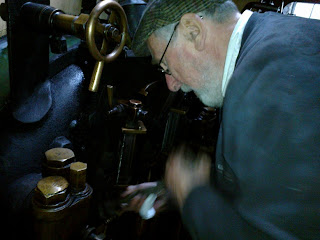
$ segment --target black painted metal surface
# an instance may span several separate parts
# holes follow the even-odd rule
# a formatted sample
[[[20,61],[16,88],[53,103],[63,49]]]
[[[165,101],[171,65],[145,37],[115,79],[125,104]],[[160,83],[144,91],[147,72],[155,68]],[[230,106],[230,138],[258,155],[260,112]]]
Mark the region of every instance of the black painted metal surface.
[[[47,84],[43,85],[44,81],[46,80],[49,63],[49,35],[47,34],[34,31],[32,27],[25,24],[24,19],[20,17],[20,10],[22,5],[29,1],[25,0],[7,0],[8,12],[7,30],[9,62],[10,84],[10,93],[12,105],[12,111],[16,113],[15,118],[22,121],[33,122],[39,121],[48,111],[52,103],[50,85]],[[26,117],[23,113],[30,111],[30,105],[24,105],[32,94],[35,99],[41,98],[37,105],[35,105],[33,110],[36,114]],[[49,5],[51,1],[47,0],[33,0],[33,2]],[[34,92],[35,88],[43,90],[38,93]]]
[[[37,123],[31,124],[23,124],[13,119],[8,118],[6,122],[1,126],[0,147],[0,173],[7,175],[9,183],[18,178],[28,173],[37,172],[41,172],[41,161],[47,148],[57,136],[67,136],[69,125],[79,110],[80,102],[79,95],[82,88],[81,84],[83,81],[83,74],[80,68],[75,65],[71,65],[58,74],[47,80],[51,85],[53,104],[48,114],[44,119]]]

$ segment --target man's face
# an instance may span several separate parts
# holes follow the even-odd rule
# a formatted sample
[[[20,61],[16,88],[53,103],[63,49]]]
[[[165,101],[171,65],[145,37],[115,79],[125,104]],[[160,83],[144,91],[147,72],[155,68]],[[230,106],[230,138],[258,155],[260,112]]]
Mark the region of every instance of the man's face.
[[[171,72],[171,75],[165,74],[167,85],[170,90],[175,92],[180,89],[185,92],[193,91],[200,100],[206,105],[212,107],[218,107],[222,106],[223,98],[221,88],[222,71],[216,65],[212,56],[208,56],[204,51],[200,53],[192,47],[192,42],[184,40],[180,33],[174,33],[178,35],[169,45],[161,63],[162,68]],[[157,37],[153,34],[148,38],[148,46],[153,58],[153,63],[158,64],[168,43],[165,39]]]

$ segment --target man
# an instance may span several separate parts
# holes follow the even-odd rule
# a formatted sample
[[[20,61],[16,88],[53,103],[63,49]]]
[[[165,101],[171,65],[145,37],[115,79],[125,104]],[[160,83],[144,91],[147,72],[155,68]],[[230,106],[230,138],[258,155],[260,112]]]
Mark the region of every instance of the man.
[[[156,0],[150,1],[141,20],[133,42],[133,50],[137,56],[146,56],[151,54],[155,64],[159,64],[165,74],[167,84],[170,91],[194,91],[203,103],[212,107],[223,107],[222,120],[218,139],[215,166],[211,174],[215,181],[214,186],[209,184],[209,159],[204,155],[199,156],[198,164],[189,164],[184,149],[178,150],[169,157],[166,170],[166,184],[178,202],[184,223],[194,239],[320,239],[320,68],[320,21],[312,20],[272,13],[259,14],[246,11],[241,15],[232,1],[214,0]],[[147,185],[129,186],[127,194]],[[135,204],[140,204],[139,199],[135,199]]]

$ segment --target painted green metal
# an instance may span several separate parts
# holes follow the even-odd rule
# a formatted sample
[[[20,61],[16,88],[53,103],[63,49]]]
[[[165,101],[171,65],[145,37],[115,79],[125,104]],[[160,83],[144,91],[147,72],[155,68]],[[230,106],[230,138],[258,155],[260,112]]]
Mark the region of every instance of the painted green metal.
[[[9,96],[10,90],[9,72],[8,57],[8,52],[7,43],[5,39],[2,40],[2,42],[0,38],[0,110],[4,105]]]

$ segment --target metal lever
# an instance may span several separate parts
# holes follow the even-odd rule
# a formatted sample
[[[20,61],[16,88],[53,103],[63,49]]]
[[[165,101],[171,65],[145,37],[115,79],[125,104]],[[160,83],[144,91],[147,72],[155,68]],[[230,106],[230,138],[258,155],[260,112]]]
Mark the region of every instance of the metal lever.
[[[107,85],[107,91],[108,99],[108,103],[111,110],[113,106],[113,86],[111,85]]]
[[[90,15],[86,24],[86,39],[89,50],[92,56],[97,60],[91,80],[89,87],[89,91],[96,92],[98,91],[100,81],[104,65],[104,62],[110,62],[116,59],[120,54],[125,44],[127,37],[127,19],[123,9],[120,4],[114,1],[109,0],[105,0],[98,3],[92,11]],[[120,20],[121,34],[119,33],[118,29],[114,28],[110,25],[106,28],[104,33],[105,37],[103,41],[102,48],[100,51],[97,48],[95,41],[95,29],[98,18],[102,12],[109,8],[113,10],[120,16]],[[110,53],[106,55],[105,54],[107,51],[107,47],[106,38],[111,37],[118,39],[121,39],[115,49]]]
[[[93,92],[97,92],[98,90],[99,85],[103,70],[104,65],[104,61],[97,61],[94,68],[90,83],[89,87],[89,91]],[[103,40],[101,52],[103,54],[105,54],[107,50],[107,41],[105,40]]]

